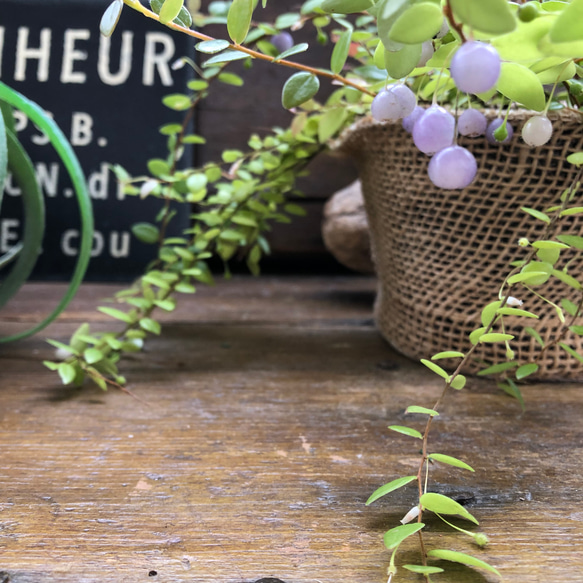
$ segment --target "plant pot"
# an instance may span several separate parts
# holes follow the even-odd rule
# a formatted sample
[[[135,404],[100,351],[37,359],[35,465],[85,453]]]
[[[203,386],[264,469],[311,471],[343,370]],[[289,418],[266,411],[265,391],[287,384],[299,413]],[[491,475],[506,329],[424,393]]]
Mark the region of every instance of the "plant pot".
[[[443,190],[435,187],[427,177],[428,157],[416,149],[411,138],[398,123],[377,123],[367,117],[345,131],[337,147],[354,157],[360,175],[371,234],[371,242],[379,283],[374,318],[382,335],[398,351],[413,359],[426,358],[445,349],[466,351],[471,347],[467,334],[482,325],[480,319],[482,307],[498,298],[498,291],[513,262],[524,258],[526,250],[518,246],[518,238],[525,237],[532,241],[542,237],[545,224],[521,211],[521,206],[542,210],[557,203],[560,194],[574,179],[578,169],[565,161],[568,154],[583,149],[583,126],[578,113],[565,111],[548,115],[554,124],[553,138],[546,146],[532,149],[519,138],[521,125],[533,112],[512,111],[509,120],[515,129],[515,137],[507,145],[489,145],[483,137],[459,141],[472,151],[478,162],[478,174],[473,184],[461,191]],[[541,315],[538,320],[505,316],[506,332],[516,335],[511,345],[519,361],[528,362],[540,351],[540,344],[522,328],[529,326],[535,329],[545,342],[553,338],[561,325],[553,308],[517,284],[513,294],[524,301],[523,308]],[[528,379],[567,380],[583,379],[583,365],[556,344],[544,351],[538,372]],[[490,364],[506,361],[506,347],[502,344],[481,344],[466,372],[475,373]],[[547,283],[536,288],[536,292],[556,303],[565,297],[578,302],[578,293],[553,277]],[[580,214],[565,220],[565,232],[583,235],[583,220]],[[583,339],[570,331],[562,341],[583,355]],[[570,266],[569,273],[580,281],[583,276],[583,263],[578,261]],[[567,250],[556,268],[561,268],[573,253]],[[445,362],[445,367],[460,361]]]

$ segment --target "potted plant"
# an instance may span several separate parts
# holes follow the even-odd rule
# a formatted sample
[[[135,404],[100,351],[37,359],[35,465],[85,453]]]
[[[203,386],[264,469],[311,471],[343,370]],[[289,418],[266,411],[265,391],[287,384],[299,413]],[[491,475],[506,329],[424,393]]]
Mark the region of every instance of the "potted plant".
[[[450,331],[438,336],[439,349],[430,344],[423,363],[444,380],[443,392],[431,409],[412,405],[407,412],[426,416],[425,431],[394,425],[393,430],[422,441],[418,475],[396,478],[373,493],[369,502],[414,482],[418,484],[419,500],[403,521],[384,536],[390,551],[389,580],[396,574],[395,554],[402,541],[415,534],[422,541],[420,562],[406,567],[429,580],[440,568],[428,564],[428,558],[444,559],[498,572],[478,558],[442,549],[426,550],[422,535],[424,511],[476,520],[455,501],[426,489],[430,459],[468,470],[468,463],[428,451],[431,424],[448,389],[463,389],[466,371],[504,375],[499,386],[521,400],[518,381],[536,374],[559,375],[550,365],[560,352],[571,364],[559,370],[561,376],[577,375],[583,358],[577,351],[583,327],[576,325],[583,303],[579,252],[583,247],[579,221],[583,208],[577,202],[582,163],[579,107],[582,91],[579,62],[583,55],[583,0],[516,3],[497,0],[307,0],[298,12],[281,14],[275,22],[258,22],[266,0],[236,0],[211,4],[209,14],[202,14],[196,1],[184,7],[183,0],[151,0],[149,8],[137,0],[113,0],[100,23],[103,34],[111,34],[123,8],[128,7],[196,39],[202,63],[180,60],[175,66],[192,66],[197,74],[185,93],[168,95],[164,105],[188,116],[216,83],[242,84],[239,76],[226,70],[232,62],[262,60],[293,70],[282,91],[282,105],[295,113],[291,126],[264,136],[250,135],[248,151],[226,150],[218,162],[199,168],[176,168],[185,143],[201,143],[203,137],[186,133],[184,120],[160,128],[168,138],[168,155],[148,162],[149,177],[131,177],[120,167],[114,168],[128,195],[160,198],[163,206],[155,222],[135,225],[134,235],[159,247],[158,258],[134,286],[117,294],[115,304],[98,308],[123,324],[117,331],[95,334],[84,324],[67,344],[55,342],[64,360],[46,363],[67,383],[81,383],[87,375],[103,388],[126,383],[117,366],[123,353],[139,350],[147,333],[161,333],[154,310],[174,310],[176,293],[195,293],[195,282],[212,283],[208,260],[216,256],[225,263],[242,254],[252,272],[258,274],[261,257],[270,250],[263,233],[274,223],[287,221],[302,209],[286,200],[307,164],[343,132],[339,147],[354,151],[361,169],[373,233],[393,232],[392,239],[373,242],[381,283],[377,320],[395,345],[397,335],[433,336],[435,329]],[[323,70],[293,60],[308,49],[307,43],[294,44],[291,33],[312,24],[320,41],[333,40],[329,69]],[[197,205],[194,224],[182,237],[165,237],[172,215],[170,201]],[[546,306],[556,326],[515,328],[538,318]],[[317,102],[321,78],[339,86],[324,103]],[[222,38],[208,36],[197,28],[208,23],[226,24]],[[509,181],[513,198],[511,206],[493,207],[494,194],[507,203]],[[461,529],[481,546],[487,542],[481,534]],[[410,287],[390,291],[396,276]],[[377,222],[383,215],[394,220],[389,228]],[[525,195],[518,187],[527,181],[535,183]],[[404,319],[386,313],[394,303]],[[412,185],[418,178],[424,192],[413,194]],[[551,184],[548,177],[560,173],[559,182]],[[497,247],[491,256],[482,250]],[[551,280],[557,289],[544,288]]]

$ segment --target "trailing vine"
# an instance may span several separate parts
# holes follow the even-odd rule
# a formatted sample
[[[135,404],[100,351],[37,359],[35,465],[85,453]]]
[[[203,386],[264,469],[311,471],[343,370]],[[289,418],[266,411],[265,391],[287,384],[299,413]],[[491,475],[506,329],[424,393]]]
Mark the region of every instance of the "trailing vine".
[[[251,273],[258,274],[261,258],[270,251],[266,233],[274,226],[304,212],[288,197],[300,195],[294,184],[309,162],[358,117],[381,110],[385,120],[404,104],[391,99],[405,86],[412,96],[440,110],[439,104],[447,104],[453,112],[437,112],[451,124],[452,139],[445,149],[463,150],[455,141],[460,109],[480,104],[499,109],[501,114],[489,137],[497,143],[509,139],[508,113],[513,103],[540,113],[542,119],[550,108],[577,109],[583,99],[580,62],[583,52],[583,25],[568,25],[583,7],[581,0],[564,3],[529,2],[521,6],[501,0],[307,0],[298,13],[282,15],[273,23],[257,23],[252,19],[258,1],[249,0],[215,3],[209,15],[188,12],[182,0],[151,0],[149,9],[137,0],[113,0],[100,25],[103,34],[112,34],[124,5],[168,27],[197,39],[196,50],[206,57],[201,67],[185,59],[180,63],[194,66],[198,77],[188,83],[188,92],[166,96],[164,105],[185,115],[183,119],[160,129],[167,138],[167,157],[148,161],[149,176],[131,177],[121,166],[113,168],[127,195],[159,198],[163,205],[154,223],[135,224],[133,232],[142,241],[157,246],[157,258],[131,287],[118,293],[101,311],[119,322],[118,331],[95,333],[84,323],[66,344],[51,340],[62,358],[44,363],[59,374],[63,382],[80,385],[88,377],[104,390],[109,385],[124,389],[126,381],[118,366],[124,353],[140,351],[148,334],[161,334],[161,325],[155,318],[156,310],[174,311],[178,293],[196,294],[197,285],[214,283],[208,261],[219,257],[228,277],[230,260],[245,259]],[[443,517],[455,515],[477,525],[477,519],[452,498],[429,490],[430,462],[474,471],[467,462],[432,450],[428,436],[449,389],[462,390],[468,382],[463,372],[479,345],[500,344],[506,348],[507,361],[484,367],[479,375],[496,375],[499,387],[525,405],[518,383],[537,372],[544,353],[556,345],[583,364],[583,357],[565,342],[567,333],[583,335],[583,326],[576,325],[583,307],[583,285],[568,272],[583,249],[583,237],[564,226],[571,216],[583,213],[583,203],[577,203],[582,171],[551,209],[522,209],[543,228],[537,241],[519,240],[524,255],[510,267],[491,303],[481,309],[481,326],[469,335],[468,347],[452,347],[421,362],[444,381],[442,392],[430,409],[413,403],[406,413],[426,416],[424,428],[392,425],[388,429],[422,441],[417,474],[398,477],[373,492],[367,504],[410,484],[418,485],[414,505],[399,525],[386,532],[384,541],[391,554],[388,570],[389,582],[397,575],[396,553],[404,541],[416,534],[420,545],[420,564],[402,566],[431,580],[431,576],[444,570],[428,563],[429,558],[458,562],[499,575],[499,571],[481,559],[449,549],[429,549],[423,534],[423,513],[431,512],[483,548],[488,542],[484,534],[455,526]],[[195,107],[209,95],[211,85],[221,81],[241,85],[243,80],[226,69],[233,61],[256,59],[296,70],[282,90],[282,104],[296,114],[291,127],[248,138],[248,151],[225,150],[220,161],[197,168],[180,168],[185,145],[204,143],[204,137],[186,132]],[[531,326],[523,328],[541,348],[529,362],[517,362],[504,318],[537,318],[538,314],[522,309],[515,290],[536,295],[554,307],[562,328],[546,343]],[[453,55],[462,53],[473,43],[487,55],[501,54],[503,62],[490,90],[459,90],[459,75],[451,69]],[[280,51],[273,37],[309,24],[313,25],[319,41],[335,40],[327,71],[289,60],[308,48],[306,44],[292,45]],[[197,205],[192,227],[176,238],[165,235],[175,212],[174,205]],[[576,302],[566,297],[557,305],[534,289],[554,277],[578,294]],[[190,28],[194,24],[225,24],[229,38],[215,38]],[[340,86],[322,105],[315,100],[322,77]],[[429,175],[436,184],[452,172],[432,171],[437,155],[430,162]],[[437,363],[444,359],[459,359],[452,373]],[[433,136],[417,147],[433,155]],[[573,153],[567,160],[581,168],[583,153]],[[565,268],[556,267],[566,250],[572,254]],[[547,54],[537,43],[544,28]],[[474,43],[475,30],[488,42]]]

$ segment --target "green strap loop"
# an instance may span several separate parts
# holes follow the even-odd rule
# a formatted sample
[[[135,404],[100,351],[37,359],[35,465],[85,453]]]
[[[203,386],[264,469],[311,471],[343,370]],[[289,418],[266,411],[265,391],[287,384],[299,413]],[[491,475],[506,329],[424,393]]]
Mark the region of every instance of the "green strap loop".
[[[80,211],[81,221],[81,239],[79,253],[73,274],[66,293],[52,313],[40,323],[31,329],[8,337],[0,338],[0,343],[21,339],[32,335],[44,328],[58,317],[74,296],[82,281],[90,259],[93,237],[93,217],[90,199],[82,169],[72,148],[59,128],[51,118],[36,104],[4,84],[0,81],[0,99],[20,110],[45,133],[63,162],[72,181]]]
[[[44,199],[36,178],[33,164],[15,135],[7,129],[6,133],[8,148],[10,170],[17,182],[21,188],[25,221],[22,242],[22,248],[13,267],[0,286],[0,309],[4,306],[12,296],[16,293],[29,277],[41,251],[45,225],[45,214]]]

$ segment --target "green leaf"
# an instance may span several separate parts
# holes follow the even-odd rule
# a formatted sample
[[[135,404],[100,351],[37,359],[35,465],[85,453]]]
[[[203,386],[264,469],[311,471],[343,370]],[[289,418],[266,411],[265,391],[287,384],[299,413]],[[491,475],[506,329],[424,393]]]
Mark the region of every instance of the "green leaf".
[[[521,380],[537,372],[539,365],[535,363],[530,363],[521,366],[518,368],[515,375],[517,380]]]
[[[437,493],[425,493],[420,499],[423,508],[438,514],[454,515],[458,515],[478,525],[478,521],[459,503],[448,497]]]
[[[496,385],[507,394],[513,398],[518,400],[522,410],[525,411],[525,404],[524,399],[520,390],[516,384],[512,379],[507,379],[507,382],[500,382]]]
[[[480,336],[479,343],[493,343],[504,342],[512,340],[514,337],[513,335],[504,333],[488,333]]]
[[[406,413],[414,413],[425,414],[429,415],[433,417],[435,416],[439,416],[439,413],[435,410],[422,407],[418,406],[410,406],[406,408]]]
[[[579,166],[583,165],[583,152],[579,151],[574,153],[567,156],[567,161],[572,164],[578,166]]]
[[[142,242],[148,244],[154,244],[158,242],[160,234],[158,227],[152,224],[148,223],[139,223],[132,225],[131,230],[135,237]]]
[[[248,54],[242,51],[236,50],[227,50],[210,58],[204,62],[203,67],[207,68],[211,66],[248,58],[249,56]]]
[[[572,0],[559,15],[550,31],[549,35],[552,42],[559,43],[576,41],[580,41],[583,37],[583,0]]]
[[[229,35],[235,44],[241,44],[245,39],[248,33],[253,12],[253,0],[233,0],[227,15],[227,27]]]
[[[298,72],[290,77],[285,84],[282,93],[282,103],[284,108],[291,109],[304,103],[310,99],[318,92],[320,85],[319,79],[314,74],[307,72]]]
[[[542,111],[546,104],[546,99],[541,81],[533,71],[524,66],[517,63],[509,62],[503,62],[501,65],[501,72],[496,86],[497,90],[512,101],[515,101],[527,108],[537,111]]]
[[[559,214],[562,216],[570,216],[583,213],[583,207],[574,207],[566,209]]]
[[[96,348],[88,348],[83,352],[83,357],[88,364],[94,364],[100,361],[105,357],[102,351]]]
[[[342,14],[351,14],[368,10],[373,4],[373,0],[324,0],[320,7],[324,12]]]
[[[400,79],[409,75],[417,65],[421,56],[422,44],[414,44],[412,45],[405,45],[397,51],[385,51],[384,55],[385,63],[385,67],[389,75],[394,79]]]
[[[72,365],[68,363],[63,362],[58,365],[58,373],[64,385],[68,385],[75,379],[76,375],[76,368]]]
[[[291,203],[287,203],[289,204],[284,205],[283,209],[286,213],[297,216],[306,216],[306,210],[302,207],[299,205]]]
[[[480,568],[497,575],[497,576],[501,577],[499,571],[487,563],[474,557],[460,552],[448,550],[435,549],[428,552],[428,556],[435,558],[458,563],[468,566]]]
[[[190,97],[184,94],[173,94],[165,96],[162,100],[162,103],[169,108],[176,111],[183,111],[187,110],[191,107],[192,103]]]
[[[334,47],[331,57],[331,71],[336,74],[339,74],[342,70],[347,59],[349,52],[352,34],[352,30],[344,30],[340,35]]]
[[[460,374],[458,374],[451,382],[451,387],[457,390],[461,390],[465,387],[466,381],[467,380],[465,376]]]
[[[388,427],[391,430],[402,434],[420,439],[424,439],[423,438],[422,434],[418,431],[414,429],[404,426],[393,425]]]
[[[431,358],[432,362],[434,360],[454,358],[461,358],[465,357],[465,354],[461,352],[457,351],[445,351],[433,355]]]
[[[485,327],[481,327],[472,331],[469,336],[470,342],[474,345],[476,345],[480,340],[486,329]]]
[[[516,22],[506,0],[451,0],[451,5],[454,13],[462,23],[476,30],[487,33],[502,34],[511,32],[516,26]]]
[[[79,355],[79,351],[75,350],[72,346],[70,346],[58,341],[50,339],[46,339],[46,342],[56,348],[74,355]]]
[[[392,550],[401,544],[405,539],[421,530],[425,526],[424,523],[414,523],[412,524],[407,524],[396,527],[386,532],[384,536],[384,543],[387,549]]]
[[[432,38],[439,32],[443,22],[443,16],[440,5],[431,2],[421,2],[411,6],[397,17],[389,32],[389,38],[394,41],[405,44],[415,44],[422,43]]]
[[[218,75],[218,80],[223,83],[234,86],[244,86],[244,81],[240,76],[229,72],[225,72]]]
[[[481,322],[484,327],[487,327],[492,321],[496,315],[498,310],[502,304],[501,300],[497,300],[486,305],[483,309],[481,313]]]
[[[534,217],[535,218],[540,220],[548,224],[549,224],[551,220],[549,216],[542,212],[528,207],[521,207],[521,210]]]
[[[183,7],[183,0],[165,0],[160,10],[159,16],[161,24],[167,24],[171,22],[178,16],[180,12]]]
[[[425,359],[421,359],[421,363],[422,363],[433,372],[439,376],[445,379],[449,379],[449,374],[443,369],[439,366],[433,362]]]
[[[525,332],[531,336],[543,347],[544,347],[544,342],[541,337],[539,333],[533,328],[529,327],[525,327],[523,332]]]
[[[519,363],[513,361],[511,362],[504,362],[493,365],[481,370],[476,374],[479,376],[484,376],[492,374],[496,374],[518,367]]]
[[[416,476],[406,476],[394,480],[380,487],[376,490],[373,493],[369,498],[366,503],[367,506],[373,502],[389,493],[402,487],[416,480]]]
[[[215,54],[220,52],[224,50],[230,46],[230,44],[227,40],[221,39],[212,39],[214,40],[201,41],[195,45],[195,49],[200,52],[207,54]],[[204,88],[208,87],[208,82]]]
[[[560,241],[571,247],[581,250],[583,250],[583,237],[575,235],[558,235],[557,238]]]
[[[583,336],[583,326],[580,326],[574,325],[569,327],[569,330],[574,333],[578,335]]]
[[[339,131],[343,126],[348,114],[347,109],[343,106],[334,108],[328,110],[321,116],[318,127],[318,139],[320,143],[325,143]]]
[[[129,314],[117,309],[109,307],[98,307],[97,310],[111,317],[122,321],[126,323],[133,323],[133,318]]]
[[[145,330],[154,334],[159,335],[161,331],[161,325],[156,321],[150,318],[142,318],[139,322],[140,327]]]
[[[296,45],[274,57],[273,61],[276,62],[286,59],[289,57],[306,51],[309,47],[308,43],[301,43]]]
[[[47,368],[52,371],[57,371],[61,363],[54,362],[50,361],[43,361],[43,365]]]
[[[578,360],[579,362],[583,363],[583,356],[581,355],[571,347],[564,343],[559,343],[559,346],[569,354]]]
[[[558,270],[553,270],[552,275],[564,283],[577,290],[581,290],[582,288],[581,284],[574,278],[568,274],[562,271]]]
[[[466,463],[454,457],[442,454],[435,453],[428,455],[428,458],[443,463],[459,468],[468,470],[474,472],[475,470],[470,466]]]
[[[510,307],[498,308],[497,313],[502,315],[513,316],[525,317],[538,319],[539,316],[535,314],[528,311]]]
[[[119,21],[124,5],[123,0],[114,0],[104,12],[100,22],[100,32],[103,37],[110,37],[113,33]]]
[[[438,567],[423,565],[403,565],[403,568],[415,573],[428,575],[431,574],[435,574],[439,573],[444,572],[444,569]]]

